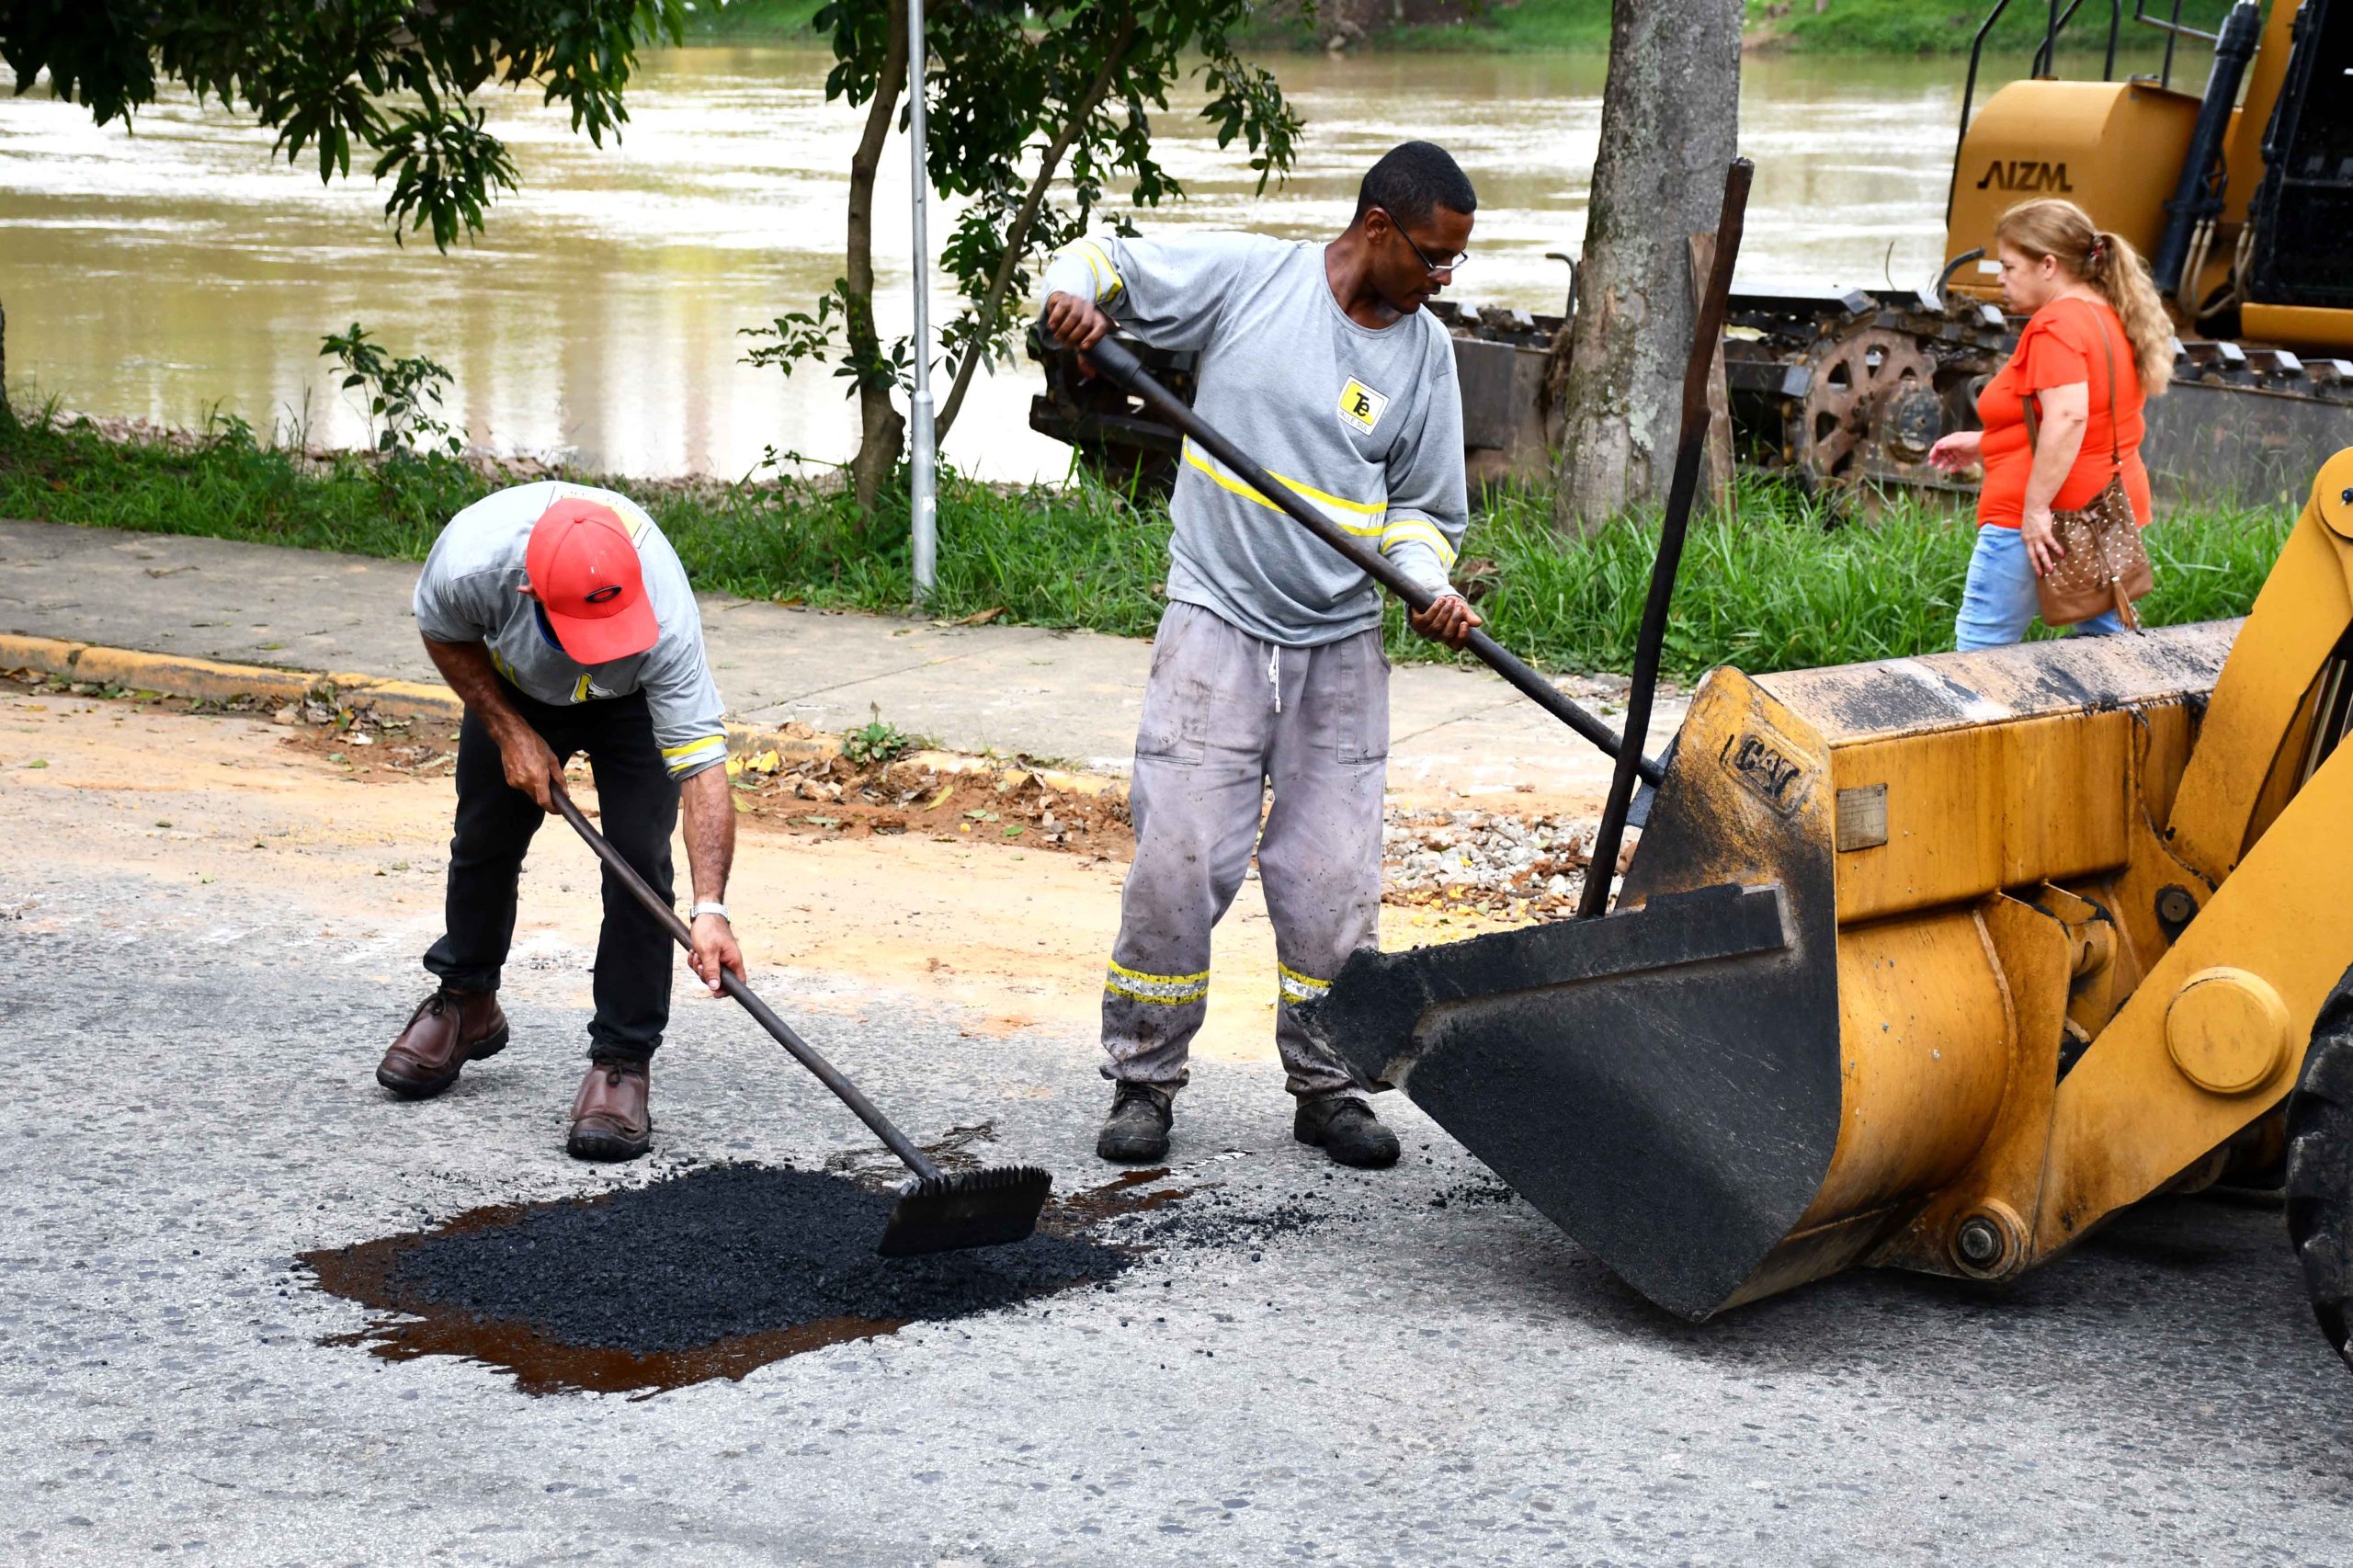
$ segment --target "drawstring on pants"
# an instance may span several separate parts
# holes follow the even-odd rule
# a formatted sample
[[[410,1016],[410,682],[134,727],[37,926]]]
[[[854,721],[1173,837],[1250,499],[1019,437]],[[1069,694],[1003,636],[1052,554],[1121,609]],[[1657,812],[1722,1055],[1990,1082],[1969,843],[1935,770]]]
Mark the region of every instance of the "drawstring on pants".
[[[1280,683],[1280,660],[1281,645],[1277,644],[1270,646],[1270,657],[1268,670],[1268,677],[1273,689],[1273,700],[1274,711],[1279,715],[1282,710]]]

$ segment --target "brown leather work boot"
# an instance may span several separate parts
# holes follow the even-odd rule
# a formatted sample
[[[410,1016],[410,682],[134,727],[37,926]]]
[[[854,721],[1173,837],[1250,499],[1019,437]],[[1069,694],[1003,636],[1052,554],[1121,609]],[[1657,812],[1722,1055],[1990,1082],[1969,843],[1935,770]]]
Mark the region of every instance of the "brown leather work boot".
[[[376,1070],[377,1082],[401,1098],[419,1099],[438,1095],[456,1082],[464,1062],[492,1057],[509,1043],[509,1028],[494,992],[458,992],[443,987],[421,1003]]]
[[[575,1159],[624,1162],[640,1156],[650,1147],[649,1076],[647,1063],[601,1060],[593,1063],[576,1096],[566,1151]]]

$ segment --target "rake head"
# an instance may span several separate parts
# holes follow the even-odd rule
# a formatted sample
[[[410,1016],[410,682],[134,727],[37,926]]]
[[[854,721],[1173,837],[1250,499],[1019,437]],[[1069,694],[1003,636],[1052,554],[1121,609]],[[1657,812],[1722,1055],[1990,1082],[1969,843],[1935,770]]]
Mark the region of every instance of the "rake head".
[[[881,1256],[893,1256],[1009,1244],[1020,1242],[1031,1234],[1051,1187],[1051,1173],[1038,1166],[1000,1166],[904,1182],[877,1250]]]

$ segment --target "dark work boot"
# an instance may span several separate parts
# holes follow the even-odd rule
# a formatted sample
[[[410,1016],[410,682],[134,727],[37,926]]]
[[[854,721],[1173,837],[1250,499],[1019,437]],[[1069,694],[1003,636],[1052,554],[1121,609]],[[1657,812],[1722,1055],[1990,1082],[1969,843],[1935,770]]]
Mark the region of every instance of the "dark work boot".
[[[650,1145],[649,1074],[645,1062],[600,1061],[593,1063],[575,1097],[567,1151],[574,1158],[600,1161],[627,1161],[644,1153]]]
[[[1396,1163],[1401,1149],[1395,1134],[1380,1122],[1367,1103],[1345,1093],[1302,1100],[1295,1110],[1294,1137],[1300,1142],[1323,1147],[1336,1163],[1362,1168],[1385,1168]]]
[[[464,1062],[494,1055],[509,1042],[509,1028],[494,992],[459,992],[443,987],[421,1004],[375,1070],[378,1083],[400,1097],[416,1099],[436,1096],[456,1082]]]
[[[1097,1137],[1097,1153],[1101,1159],[1122,1164],[1144,1164],[1164,1160],[1168,1151],[1173,1102],[1168,1093],[1145,1084],[1123,1083],[1118,1085],[1111,1111]]]

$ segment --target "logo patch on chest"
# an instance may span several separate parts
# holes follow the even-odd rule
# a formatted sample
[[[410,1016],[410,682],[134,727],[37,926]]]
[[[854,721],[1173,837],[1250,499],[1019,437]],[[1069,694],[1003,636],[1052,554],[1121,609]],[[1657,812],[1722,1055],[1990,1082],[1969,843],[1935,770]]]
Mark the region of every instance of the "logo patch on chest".
[[[1355,378],[1349,378],[1342,390],[1338,403],[1338,414],[1345,424],[1363,434],[1372,434],[1391,401],[1387,395],[1372,389]]]

